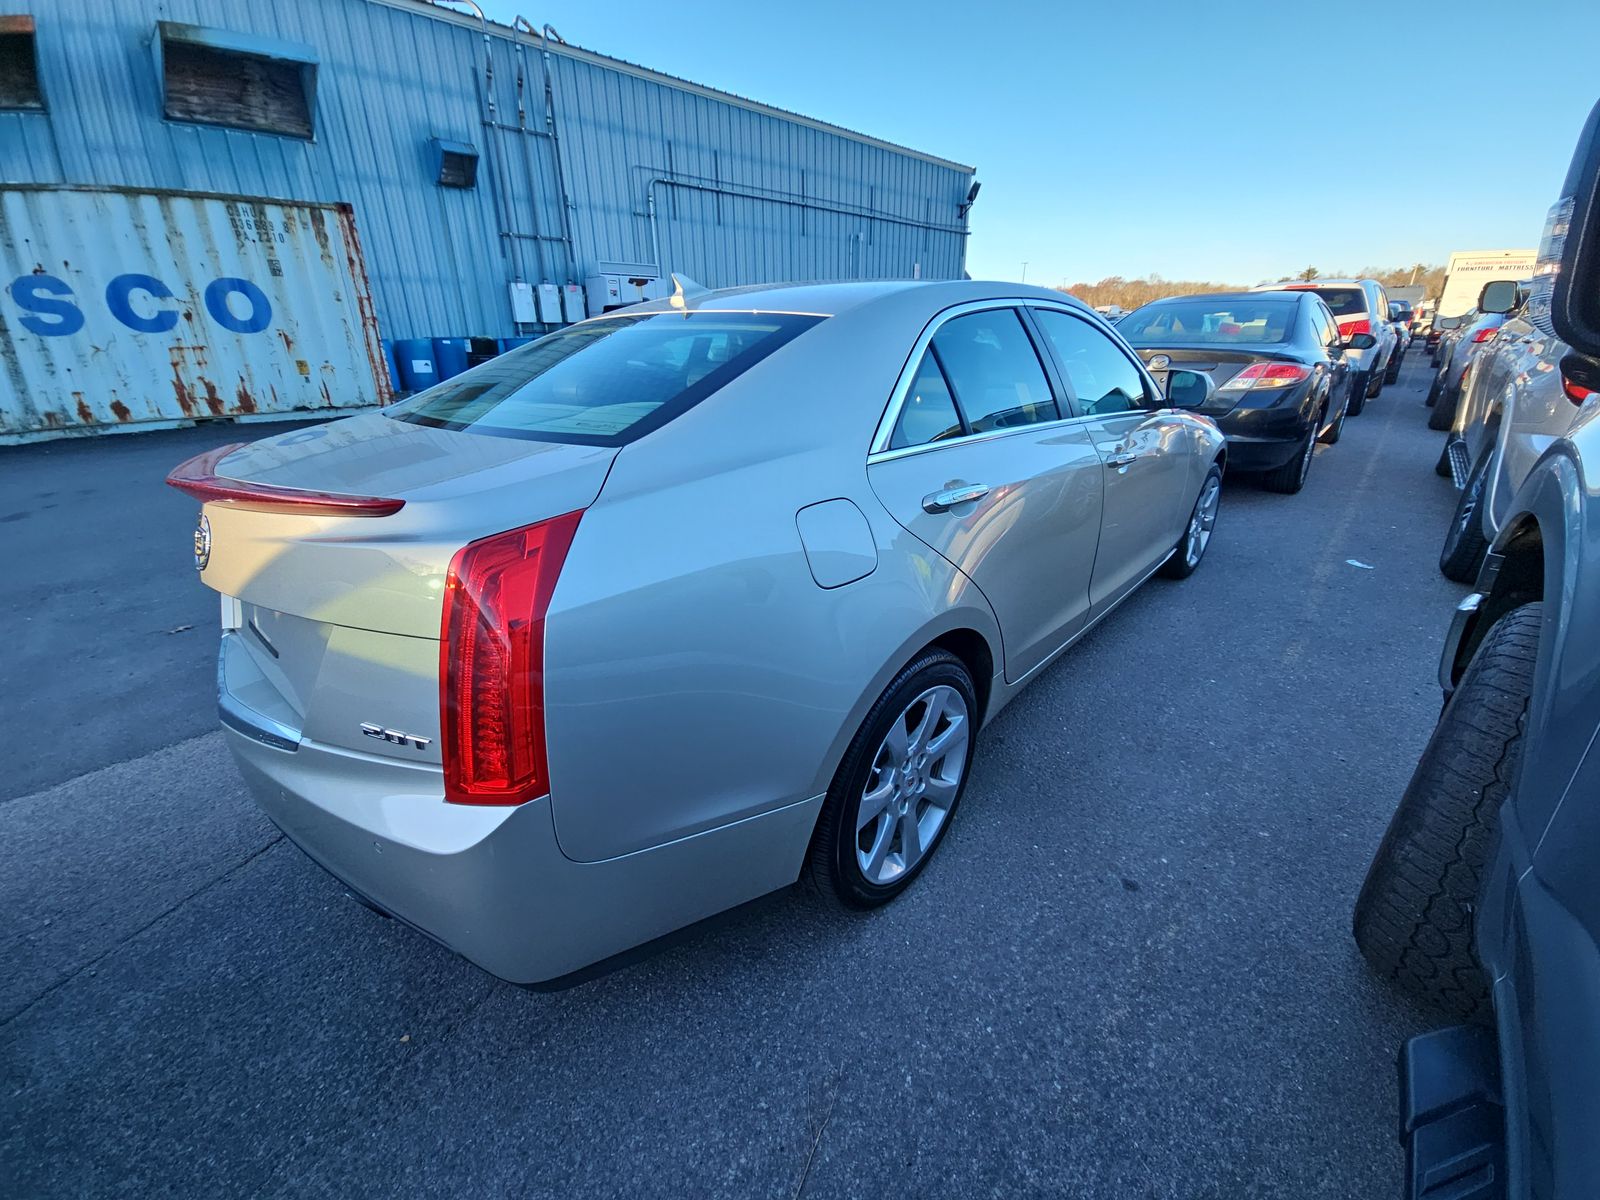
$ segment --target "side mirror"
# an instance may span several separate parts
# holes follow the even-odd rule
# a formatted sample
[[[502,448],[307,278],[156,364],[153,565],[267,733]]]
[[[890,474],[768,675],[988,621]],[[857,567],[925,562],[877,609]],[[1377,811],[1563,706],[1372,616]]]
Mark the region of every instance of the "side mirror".
[[[1502,314],[1509,313],[1516,307],[1519,289],[1516,280],[1495,280],[1485,284],[1479,292],[1478,307],[1481,312]]]
[[[1578,141],[1560,197],[1548,216],[1540,253],[1539,271],[1548,271],[1554,260],[1560,261],[1551,296],[1551,318],[1556,334],[1579,354],[1600,358],[1600,103],[1591,110]]]
[[[1355,333],[1341,343],[1341,350],[1358,351],[1364,351],[1374,348],[1377,344],[1377,339],[1375,335],[1368,333]]]
[[[1169,372],[1166,381],[1166,396],[1171,406],[1186,409],[1197,409],[1206,406],[1215,394],[1216,384],[1209,374],[1197,371],[1174,369]]]

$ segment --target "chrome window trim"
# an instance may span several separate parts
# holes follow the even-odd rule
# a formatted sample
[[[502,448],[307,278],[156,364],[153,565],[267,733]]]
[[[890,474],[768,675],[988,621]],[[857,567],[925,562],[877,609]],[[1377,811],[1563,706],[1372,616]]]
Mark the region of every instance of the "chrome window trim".
[[[1070,305],[1024,297],[996,297],[963,303],[940,311],[931,318],[912,347],[893,388],[868,449],[868,464],[902,457],[914,453],[1065,425],[1090,418],[1077,415],[1063,416],[1054,421],[1040,422],[1003,430],[993,430],[895,449],[889,449],[889,442],[917,370],[934,336],[950,320],[975,312],[1003,309],[1033,308],[1056,309],[1083,319],[1084,314]],[[1059,411],[1067,411],[1067,396],[1056,395],[1049,365],[1041,359],[1041,369],[1052,389],[1052,397]],[[1141,363],[1140,372],[1157,396],[1161,395]],[[1035,355],[1041,354],[1041,347],[1034,346]],[[1034,331],[1026,330],[1032,343]],[[1137,364],[1138,355],[1130,355]]]
[[[1027,433],[1035,433],[1079,425],[1099,418],[1088,416],[1070,416],[1046,422],[1038,422],[1015,427],[988,431],[893,449],[877,450],[870,452],[867,459],[868,465],[894,460],[918,454],[1005,438]],[[1115,416],[1132,414],[1112,414]]]

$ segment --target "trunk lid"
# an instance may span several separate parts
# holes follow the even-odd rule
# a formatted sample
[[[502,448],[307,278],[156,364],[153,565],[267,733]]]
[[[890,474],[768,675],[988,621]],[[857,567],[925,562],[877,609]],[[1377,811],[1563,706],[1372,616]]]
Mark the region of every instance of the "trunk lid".
[[[1251,345],[1248,349],[1222,346],[1159,347],[1137,348],[1136,351],[1164,390],[1171,369],[1192,370],[1208,374],[1219,389],[1247,366],[1259,362],[1302,362],[1302,357],[1286,344]],[[1235,406],[1238,398],[1218,395],[1207,405],[1195,411],[1211,415],[1228,412]],[[1165,365],[1154,365],[1152,360],[1165,359]]]
[[[374,413],[280,435],[234,451],[214,467],[223,482],[404,500],[399,511],[380,517],[289,511],[258,511],[225,501],[203,506],[210,546],[201,581],[222,594],[226,648],[221,685],[257,710],[317,741],[424,764],[439,763],[438,650],[445,580],[452,558],[463,545],[482,537],[590,506],[599,492],[618,449],[484,435],[416,425]],[[362,731],[365,724],[413,736],[398,742]]]

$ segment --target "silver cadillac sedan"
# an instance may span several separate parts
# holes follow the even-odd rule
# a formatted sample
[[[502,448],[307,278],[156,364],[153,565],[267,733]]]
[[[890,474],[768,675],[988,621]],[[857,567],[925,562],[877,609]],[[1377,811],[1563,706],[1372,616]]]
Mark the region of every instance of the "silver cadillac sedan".
[[[1173,370],[1163,393],[1128,346],[1086,306],[1058,293],[998,283],[904,283],[780,286],[676,296],[572,325],[384,410],[209,453],[177,467],[168,481],[205,502],[194,542],[202,581],[222,595],[219,716],[257,802],[294,842],[361,896],[512,982],[547,982],[809,875],[824,893],[853,908],[881,905],[909,886],[942,840],[966,786],[977,733],[1033,676],[1155,572],[1185,578],[1202,562],[1217,515],[1226,444],[1211,421],[1181,410],[1205,403],[1207,377]]]

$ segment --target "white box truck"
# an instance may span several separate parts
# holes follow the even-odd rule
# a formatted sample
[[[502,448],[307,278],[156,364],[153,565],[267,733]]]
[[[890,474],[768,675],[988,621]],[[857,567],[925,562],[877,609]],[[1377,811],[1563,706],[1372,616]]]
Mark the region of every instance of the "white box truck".
[[[1498,279],[1522,280],[1531,278],[1537,257],[1537,249],[1503,249],[1453,252],[1448,262],[1446,277],[1435,311],[1437,316],[1459,316],[1476,307],[1482,284]]]

